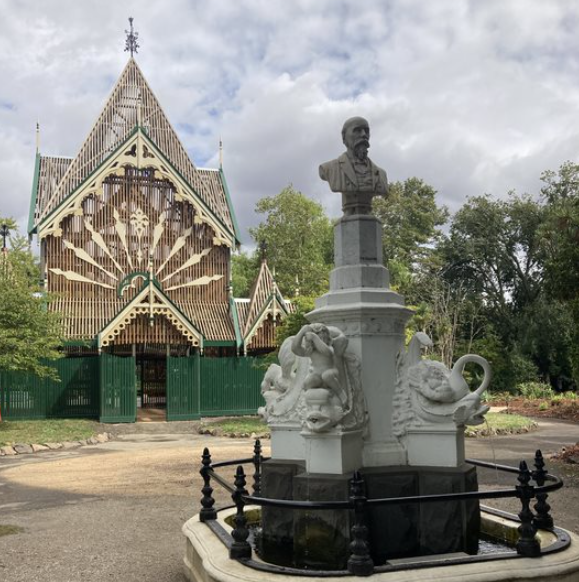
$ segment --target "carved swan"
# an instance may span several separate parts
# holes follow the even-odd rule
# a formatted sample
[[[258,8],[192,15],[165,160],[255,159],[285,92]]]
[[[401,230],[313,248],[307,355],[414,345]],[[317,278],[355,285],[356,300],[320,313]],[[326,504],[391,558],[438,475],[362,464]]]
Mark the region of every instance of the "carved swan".
[[[415,410],[419,418],[424,421],[437,423],[454,422],[458,424],[477,424],[482,423],[484,414],[488,411],[488,407],[481,404],[481,396],[490,384],[491,378],[491,369],[486,359],[474,354],[470,354],[460,357],[450,371],[442,363],[430,360],[422,360],[409,368],[409,378]],[[466,381],[463,376],[465,365],[470,362],[474,362],[483,368],[484,374],[483,380],[477,389],[471,392]]]

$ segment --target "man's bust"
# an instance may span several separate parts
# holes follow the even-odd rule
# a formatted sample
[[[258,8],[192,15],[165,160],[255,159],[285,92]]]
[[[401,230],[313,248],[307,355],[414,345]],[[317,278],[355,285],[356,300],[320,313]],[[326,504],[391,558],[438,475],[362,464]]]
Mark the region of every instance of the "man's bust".
[[[376,195],[387,196],[388,186],[386,172],[377,166],[368,158],[367,154],[369,147],[369,124],[364,118],[358,117],[349,118],[344,124],[342,131],[342,140],[348,150],[336,159],[321,164],[319,169],[320,177],[329,183],[331,190],[335,192],[342,192],[342,202],[344,215],[367,214],[371,213],[371,198]]]

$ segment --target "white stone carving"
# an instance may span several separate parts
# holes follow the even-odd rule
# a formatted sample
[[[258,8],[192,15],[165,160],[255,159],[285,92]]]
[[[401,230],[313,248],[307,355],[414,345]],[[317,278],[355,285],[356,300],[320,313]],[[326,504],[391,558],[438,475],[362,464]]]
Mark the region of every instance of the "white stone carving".
[[[314,433],[328,432],[334,428],[343,431],[358,430],[364,426],[366,414],[363,395],[360,385],[360,359],[354,354],[347,351],[349,341],[339,328],[319,323],[305,325],[292,340],[291,348],[294,355],[310,359],[310,367],[303,385],[306,407],[302,414],[302,422],[305,428]]]
[[[407,433],[409,429],[421,426],[434,424],[455,426],[474,425],[482,423],[489,407],[482,404],[481,397],[491,381],[491,370],[487,360],[477,355],[469,354],[461,357],[450,370],[440,362],[421,358],[421,348],[433,344],[426,334],[419,332],[412,338],[407,351],[402,351],[398,357],[398,375],[394,403],[394,416],[393,420],[394,434],[399,437]],[[463,376],[464,368],[469,361],[482,366],[484,373],[483,381],[477,389],[471,392]]]
[[[298,356],[294,354],[291,348],[294,337],[293,335],[284,341],[279,351],[278,358],[280,365],[272,364],[267,371],[261,385],[261,392],[266,402],[265,406],[259,408],[258,413],[270,424],[301,423],[301,413],[305,406],[303,391],[304,382],[309,370],[310,362],[308,358]]]

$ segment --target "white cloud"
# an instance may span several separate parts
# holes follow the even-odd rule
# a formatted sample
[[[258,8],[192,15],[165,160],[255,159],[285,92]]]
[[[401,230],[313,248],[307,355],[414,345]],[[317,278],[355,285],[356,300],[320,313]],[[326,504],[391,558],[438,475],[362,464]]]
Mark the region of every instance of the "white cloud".
[[[435,2],[412,1],[256,0],[203,2],[186,0],[140,2],[50,0],[40,3],[28,0],[4,4],[0,30],[0,78],[7,80],[0,88],[0,169],[3,179],[0,195],[0,213],[26,221],[34,156],[34,125],[40,119],[43,153],[74,155],[95,120],[128,56],[123,51],[127,16],[134,16],[141,46],[137,61],[196,163],[216,166],[219,135],[224,139],[226,172],[242,230],[257,222],[252,210],[257,199],[275,194],[289,183],[323,203],[332,215],[339,214],[339,200],[317,176],[317,164],[341,153],[340,128],[345,118],[358,113],[369,117],[372,130],[371,156],[395,180],[417,175],[439,190],[439,201],[457,210],[467,196],[489,192],[502,197],[511,189],[538,192],[540,172],[579,155],[579,41],[576,34],[579,6],[569,2],[442,0]]]

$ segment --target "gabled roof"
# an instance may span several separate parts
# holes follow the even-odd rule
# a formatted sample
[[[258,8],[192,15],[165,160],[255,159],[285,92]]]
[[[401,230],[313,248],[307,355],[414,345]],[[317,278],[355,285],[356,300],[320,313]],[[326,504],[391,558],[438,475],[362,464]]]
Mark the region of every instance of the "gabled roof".
[[[138,294],[117,313],[100,332],[97,337],[98,347],[107,346],[128,325],[140,314],[147,314],[152,317],[163,315],[178,329],[191,345],[203,347],[204,338],[202,333],[168,297],[155,282],[149,279]]]
[[[126,139],[136,126],[141,126],[160,151],[171,163],[184,179],[231,233],[236,233],[235,222],[225,187],[215,188],[207,184],[203,177],[193,164],[134,59],[130,58],[96,122],[76,157],[67,166],[56,187],[51,186],[45,190],[39,179],[36,206],[31,224],[33,228],[68,197]]]
[[[240,313],[243,309],[245,318],[243,333],[244,340],[247,344],[259,327],[266,315],[276,310],[285,316],[289,313],[288,307],[267,264],[267,260],[262,260],[260,270],[251,290],[249,304],[246,310],[242,308],[237,312]]]

